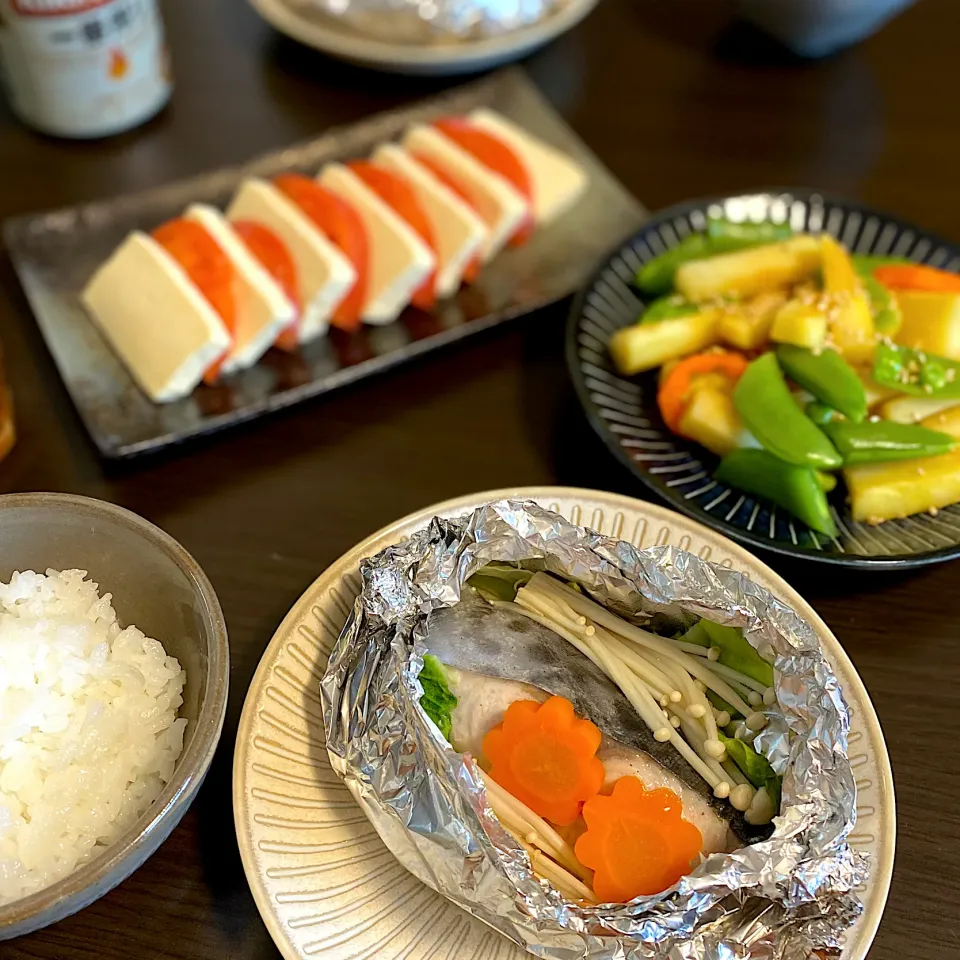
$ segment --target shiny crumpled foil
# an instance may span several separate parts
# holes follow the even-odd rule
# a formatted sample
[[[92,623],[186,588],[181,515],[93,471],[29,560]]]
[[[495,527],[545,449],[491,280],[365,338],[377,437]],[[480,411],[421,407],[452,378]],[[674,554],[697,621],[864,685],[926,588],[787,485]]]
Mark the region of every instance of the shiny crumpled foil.
[[[317,18],[331,18],[365,36],[392,43],[415,45],[464,42],[496,37],[535,25],[567,6],[570,0],[285,0],[301,16]]]
[[[643,550],[571,524],[531,502],[498,501],[455,520],[435,518],[426,529],[361,564],[363,587],[320,683],[329,758],[390,850],[418,878],[537,956],[559,960],[641,960],[802,960],[814,949],[838,949],[842,935],[863,909],[853,889],[867,879],[867,862],[846,843],[855,822],[856,789],[847,754],[849,716],[842,692],[811,627],[772,595],[742,575],[670,546]],[[714,854],[668,892],[624,905],[586,906],[566,900],[533,873],[527,855],[489,810],[475,764],[454,752],[419,708],[422,641],[430,611],[456,603],[466,579],[489,561],[520,561],[579,582],[597,599],[640,624],[657,614],[677,621],[698,616],[744,628],[753,646],[774,646],[779,710],[754,742],[784,777],[782,811],[771,839],[728,854]]]

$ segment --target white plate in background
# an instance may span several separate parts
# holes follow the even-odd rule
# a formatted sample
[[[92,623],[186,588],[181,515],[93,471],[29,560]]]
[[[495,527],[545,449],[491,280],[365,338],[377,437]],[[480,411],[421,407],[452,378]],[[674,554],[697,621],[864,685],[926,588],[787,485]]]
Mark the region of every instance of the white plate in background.
[[[392,43],[365,36],[346,27],[339,27],[332,18],[307,17],[282,0],[248,0],[254,9],[277,30],[298,41],[333,57],[361,66],[384,71],[415,75],[463,75],[493,68],[524,56],[574,27],[592,11],[598,0],[571,0],[561,9],[538,24],[497,37],[458,43],[423,45]]]

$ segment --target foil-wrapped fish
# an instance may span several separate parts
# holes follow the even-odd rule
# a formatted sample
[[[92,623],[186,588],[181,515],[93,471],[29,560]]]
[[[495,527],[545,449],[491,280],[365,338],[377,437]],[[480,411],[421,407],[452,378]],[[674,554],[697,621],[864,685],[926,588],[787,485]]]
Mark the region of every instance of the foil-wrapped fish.
[[[747,960],[801,960],[814,950],[835,951],[862,908],[853,890],[867,877],[867,863],[846,841],[855,821],[856,790],[846,751],[849,718],[840,687],[812,628],[755,582],[671,546],[647,550],[577,527],[532,502],[496,501],[457,519],[435,518],[428,527],[361,565],[363,587],[320,684],[329,759],[392,852],[414,875],[542,960]],[[569,858],[571,838],[546,830],[539,850],[529,835],[515,829],[525,816],[503,792],[494,764],[485,774],[472,758],[498,744],[479,728],[517,708],[514,694],[530,695],[525,713],[544,711],[563,696],[594,730],[602,782],[663,774],[710,817],[737,827],[736,815],[719,811],[689,771],[659,747],[679,731],[655,729],[653,742],[621,702],[616,685],[575,656],[576,649],[527,624],[510,623],[473,604],[466,581],[490,562],[520,564],[577,584],[608,611],[657,630],[664,620],[688,625],[702,619],[733,628],[775,669],[776,711],[763,707],[766,724],[750,724],[754,747],[782,780],[782,803],[771,837],[713,854],[663,892],[624,902],[592,902],[581,894],[590,880]],[[468,754],[455,751],[420,705],[427,653],[445,662],[465,717],[453,717],[448,733]],[[556,883],[539,855],[545,848],[573,877]]]
[[[660,782],[684,794],[684,810],[697,810],[696,821],[707,830],[704,853],[730,849],[729,841],[717,820],[726,821],[742,843],[753,843],[770,835],[770,825],[751,825],[726,800],[716,797],[703,779],[669,743],[659,742],[615,683],[593,661],[547,628],[502,606],[492,606],[468,589],[455,606],[434,612],[428,620],[424,649],[445,665],[467,673],[453,677],[452,690],[461,701],[454,713],[454,746],[479,758],[482,735],[502,719],[508,704],[523,698],[545,699],[545,694],[564,697],[571,702],[577,715],[591,720],[608,739],[607,750],[617,759],[617,768],[645,766],[646,776],[639,777],[649,785],[657,781],[650,764],[669,773]]]

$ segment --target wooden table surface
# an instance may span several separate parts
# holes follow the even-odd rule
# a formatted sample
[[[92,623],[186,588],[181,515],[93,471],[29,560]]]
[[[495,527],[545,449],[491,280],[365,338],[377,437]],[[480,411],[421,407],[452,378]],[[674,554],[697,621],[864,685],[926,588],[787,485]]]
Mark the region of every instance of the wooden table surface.
[[[368,383],[179,452],[119,468],[99,462],[55,372],[7,261],[1,261],[0,328],[18,407],[19,444],[0,468],[0,492],[59,489],[123,503],[167,530],[198,558],[217,590],[228,621],[232,656],[231,697],[221,750],[195,805],[157,854],[120,887],[72,919],[0,947],[3,960],[255,960],[279,957],[257,913],[242,870],[233,829],[230,781],[235,731],[248,682],[276,626],[305,587],[335,558],[377,528],[415,509],[455,495],[509,485],[559,483],[647,495],[591,435],[572,398],[562,362],[562,306]],[[924,0],[866,43],[824,63],[791,62],[746,30],[730,30],[721,0],[605,0],[584,25],[527,61],[530,73],[567,120],[631,190],[652,209],[696,195],[775,185],[807,185],[835,191],[897,213],[945,236],[960,240],[960,120],[955,97],[960,5],[954,0]],[[178,88],[169,110],[142,129],[102,143],[74,144],[44,139],[23,128],[0,106],[0,216],[115,195],[248,158],[444,87],[444,81],[388,77],[344,67],[278,37],[240,0],[172,1],[165,5]],[[960,697],[960,563],[899,575],[845,576],[830,568],[772,564],[811,601],[845,645],[869,689],[886,732],[897,783],[898,851],[890,901],[873,950],[875,960],[960,957],[960,756],[951,726]],[[490,413],[489,429],[477,429],[477,411]]]

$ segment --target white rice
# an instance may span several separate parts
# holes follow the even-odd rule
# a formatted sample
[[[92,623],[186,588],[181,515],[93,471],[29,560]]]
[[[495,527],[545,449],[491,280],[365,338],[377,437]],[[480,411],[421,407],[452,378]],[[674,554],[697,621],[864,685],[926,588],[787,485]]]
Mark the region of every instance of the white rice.
[[[86,571],[47,571],[46,577],[30,571],[14,574],[9,585],[0,583],[0,904],[16,900],[56,882],[98,853],[138,819],[170,779],[182,748],[186,719],[177,719],[186,675],[175,658],[167,656],[162,645],[133,626],[121,630],[108,593],[100,599],[98,585],[85,580]]]

